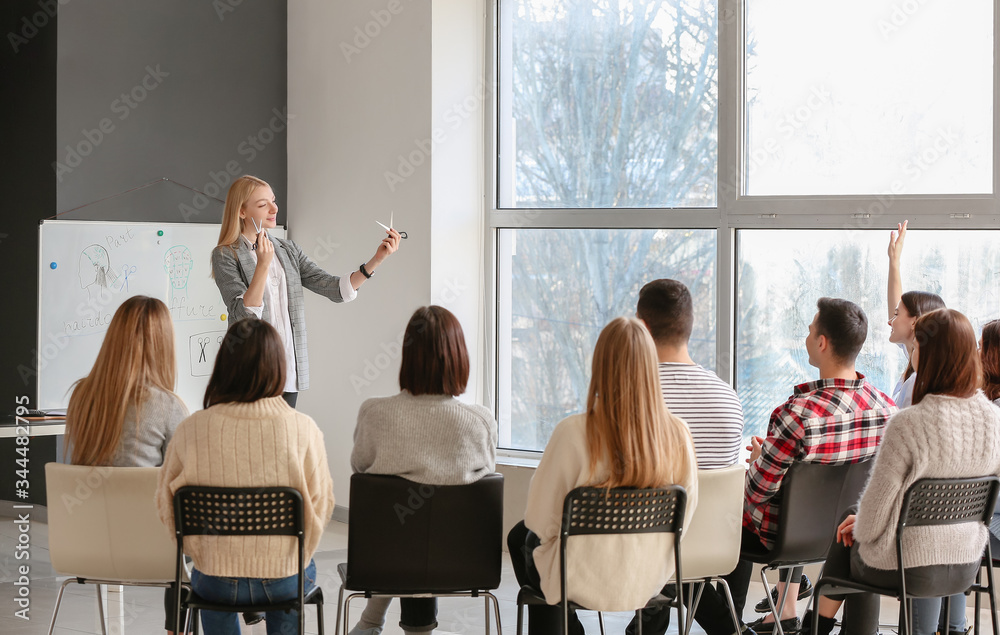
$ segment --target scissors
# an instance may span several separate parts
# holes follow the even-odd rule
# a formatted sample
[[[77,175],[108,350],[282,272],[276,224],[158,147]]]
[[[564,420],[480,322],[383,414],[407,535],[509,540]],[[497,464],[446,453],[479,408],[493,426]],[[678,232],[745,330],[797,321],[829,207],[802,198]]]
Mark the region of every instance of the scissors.
[[[204,338],[200,337],[196,340],[200,346],[200,356],[198,362],[203,362],[207,361],[206,356],[206,349],[207,345],[211,342],[211,339],[206,337]]]
[[[393,222],[392,218],[394,218],[391,211],[390,219],[390,223],[388,227],[380,222],[376,220],[375,222],[386,230],[388,231],[392,229]],[[402,239],[406,239],[408,237],[406,231],[400,231],[399,234]]]
[[[137,269],[135,266],[123,265],[122,271],[123,277],[122,287],[127,293],[128,289],[128,280],[130,275],[136,273]]]
[[[259,235],[261,231],[262,223],[259,227],[255,220],[256,219],[251,218],[251,220],[255,228],[257,234]],[[251,244],[251,249],[256,251],[257,247],[257,243],[255,242]]]

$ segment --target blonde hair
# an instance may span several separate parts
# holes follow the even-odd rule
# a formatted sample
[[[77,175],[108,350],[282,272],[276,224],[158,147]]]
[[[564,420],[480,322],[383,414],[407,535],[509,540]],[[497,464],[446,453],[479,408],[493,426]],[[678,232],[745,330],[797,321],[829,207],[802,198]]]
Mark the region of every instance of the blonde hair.
[[[263,186],[269,187],[268,182],[253,176],[245,175],[235,179],[228,192],[225,204],[220,234],[217,246],[226,246],[234,248],[238,241],[243,231],[245,221],[238,214],[256,189]]]
[[[658,361],[655,345],[649,332],[639,320],[620,317],[613,320],[602,330],[594,351],[591,381],[587,399],[586,428],[591,473],[595,472],[599,462],[603,460],[609,468],[609,476],[593,486],[650,488],[685,482],[691,470],[692,439],[685,423],[670,413],[664,402],[658,378]]]
[[[173,326],[168,308],[161,300],[144,296],[133,296],[124,302],[115,313],[90,374],[75,383],[66,416],[66,441],[72,452],[71,463],[81,465],[109,465],[121,443],[126,410],[132,406],[139,410],[151,385],[172,393],[176,376]]]

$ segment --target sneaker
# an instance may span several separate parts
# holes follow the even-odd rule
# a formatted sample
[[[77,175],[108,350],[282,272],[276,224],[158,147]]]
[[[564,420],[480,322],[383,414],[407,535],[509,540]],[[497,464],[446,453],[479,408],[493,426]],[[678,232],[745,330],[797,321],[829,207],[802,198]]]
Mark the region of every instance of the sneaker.
[[[812,584],[808,577],[803,574],[801,578],[797,600],[802,600],[810,597],[812,590]],[[755,605],[754,609],[756,613],[770,613],[770,607],[766,597],[764,598]],[[778,589],[774,586],[771,593],[772,600],[776,606],[778,602]]]
[[[774,622],[765,622],[766,616],[747,625],[759,635],[771,635],[774,631]],[[796,633],[802,629],[800,618],[796,617],[780,621],[782,632],[786,634]]]
[[[357,625],[349,631],[348,635],[381,635],[382,628],[376,627],[365,629],[360,629]]]

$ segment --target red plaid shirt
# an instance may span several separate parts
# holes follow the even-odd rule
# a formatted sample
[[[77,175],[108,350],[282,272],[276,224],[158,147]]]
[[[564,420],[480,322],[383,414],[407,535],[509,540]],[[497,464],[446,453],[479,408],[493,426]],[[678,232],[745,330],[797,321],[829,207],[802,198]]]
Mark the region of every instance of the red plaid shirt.
[[[795,460],[833,464],[854,463],[874,455],[888,419],[897,409],[892,400],[870,384],[858,373],[858,380],[830,379],[813,381],[795,386],[793,395],[783,404],[774,410],[770,418],[767,437],[762,445],[760,457],[750,466],[747,477],[743,519],[743,526],[757,533],[765,547],[774,548],[780,516],[780,499],[773,500],[779,492],[784,475]]]

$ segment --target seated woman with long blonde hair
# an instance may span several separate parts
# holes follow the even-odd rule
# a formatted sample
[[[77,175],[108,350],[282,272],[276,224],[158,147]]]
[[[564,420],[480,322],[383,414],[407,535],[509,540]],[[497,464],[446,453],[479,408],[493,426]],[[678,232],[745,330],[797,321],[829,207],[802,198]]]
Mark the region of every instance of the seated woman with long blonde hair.
[[[72,464],[80,465],[124,467],[159,467],[177,426],[190,413],[174,391],[176,370],[173,323],[167,306],[160,300],[145,296],[132,296],[120,306],[112,319],[93,367],[88,375],[76,382],[69,403],[66,420],[67,453]],[[169,590],[165,593],[165,629],[174,633],[172,596]]]
[[[557,424],[530,485],[525,520],[514,527],[506,538],[518,583],[540,589],[550,605],[560,601],[559,538],[564,497],[578,486],[654,488],[678,483],[687,490],[687,519],[697,505],[697,468],[692,439],[685,423],[671,414],[664,404],[659,383],[656,348],[650,335],[638,319],[616,318],[601,331],[594,353],[586,413],[570,416]],[[673,535],[661,533],[608,536],[579,536],[568,546],[567,561],[569,599],[585,606],[598,605],[608,610],[632,610],[658,594],[673,573]],[[561,632],[561,609],[553,606],[529,606],[529,634]],[[570,632],[579,635],[584,630],[576,615],[571,613]]]

